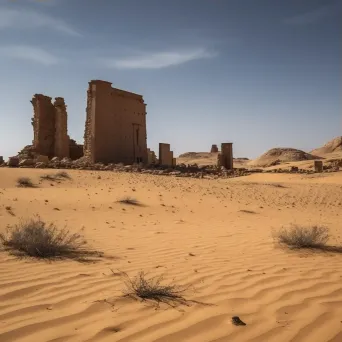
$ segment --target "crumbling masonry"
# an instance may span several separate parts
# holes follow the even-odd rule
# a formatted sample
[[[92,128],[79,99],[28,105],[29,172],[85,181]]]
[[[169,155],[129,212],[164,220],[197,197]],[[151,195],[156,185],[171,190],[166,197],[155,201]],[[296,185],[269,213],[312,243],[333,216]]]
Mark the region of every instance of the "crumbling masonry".
[[[220,166],[224,167],[228,170],[233,170],[233,143],[222,143],[221,146],[221,151],[219,155],[218,153],[218,166]]]
[[[32,119],[33,130],[34,132],[33,147],[36,153],[38,154],[47,156],[51,158],[56,156],[60,158],[69,157],[69,138],[67,134],[67,119],[66,106],[63,98],[59,97],[55,98],[54,104],[51,103],[52,98],[41,94],[35,94],[31,102],[34,110],[34,115]]]
[[[94,80],[89,83],[87,95],[87,102],[85,132],[84,137],[84,156],[94,163],[98,162],[109,163],[117,163],[121,162],[126,164],[141,163],[148,163],[147,143],[146,120],[146,105],[141,95],[136,94],[111,87],[111,83],[106,81]]]

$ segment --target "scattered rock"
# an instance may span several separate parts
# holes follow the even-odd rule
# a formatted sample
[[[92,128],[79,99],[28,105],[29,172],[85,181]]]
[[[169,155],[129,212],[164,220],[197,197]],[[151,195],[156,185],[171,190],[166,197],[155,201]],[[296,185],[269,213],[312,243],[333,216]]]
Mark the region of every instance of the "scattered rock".
[[[19,157],[10,157],[8,161],[8,166],[11,167],[18,167],[19,165],[19,161],[20,163]]]
[[[238,316],[233,316],[232,319],[232,323],[237,326],[246,326],[246,322],[245,324]]]

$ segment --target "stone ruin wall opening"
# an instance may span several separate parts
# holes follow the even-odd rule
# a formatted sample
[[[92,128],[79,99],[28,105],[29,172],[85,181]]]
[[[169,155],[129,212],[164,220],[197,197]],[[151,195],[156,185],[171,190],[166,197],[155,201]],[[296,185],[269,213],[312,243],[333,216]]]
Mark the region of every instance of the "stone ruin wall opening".
[[[86,119],[84,139],[84,155],[89,158],[91,162],[116,163],[132,164],[141,162],[148,163],[146,120],[146,106],[141,95],[139,95],[118,89],[112,88],[111,83],[104,81],[96,80],[89,82],[86,115]]]

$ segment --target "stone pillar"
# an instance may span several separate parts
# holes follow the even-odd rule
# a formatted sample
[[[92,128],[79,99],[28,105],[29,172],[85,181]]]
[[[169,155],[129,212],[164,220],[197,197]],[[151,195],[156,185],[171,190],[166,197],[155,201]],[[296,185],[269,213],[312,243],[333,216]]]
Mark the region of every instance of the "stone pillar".
[[[56,97],[54,102],[55,112],[55,146],[54,156],[61,158],[70,157],[69,148],[69,138],[67,132],[67,115],[66,106],[63,98],[59,97]]]
[[[159,143],[159,164],[163,166],[172,166],[173,153],[174,152],[170,151],[170,144],[163,143]]]
[[[320,160],[315,160],[314,163],[314,168],[315,172],[319,173],[323,172],[323,162]]]
[[[228,170],[232,170],[233,168],[233,149],[232,147],[233,143],[222,143],[221,145],[220,164],[220,165],[224,167]]]
[[[95,162],[95,158],[94,151],[95,147],[94,145],[95,123],[95,109],[96,101],[95,97],[96,91],[96,85],[89,81],[89,86],[87,92],[87,98],[86,117],[84,137],[83,153],[85,157],[87,157],[91,162]]]
[[[219,153],[218,148],[216,144],[213,144],[211,148],[210,154],[211,153],[218,153],[218,151]]]
[[[32,121],[33,129],[34,133],[33,146],[38,154],[45,155],[50,157],[54,156],[55,127],[55,110],[53,105],[51,101],[51,97],[45,96],[41,94],[35,94],[33,97],[31,102],[33,106],[34,111],[34,115]]]

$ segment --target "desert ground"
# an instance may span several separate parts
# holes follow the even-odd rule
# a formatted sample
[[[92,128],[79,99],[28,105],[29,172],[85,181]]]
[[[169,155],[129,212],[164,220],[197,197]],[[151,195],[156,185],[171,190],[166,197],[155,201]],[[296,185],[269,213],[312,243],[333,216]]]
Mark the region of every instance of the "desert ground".
[[[40,180],[41,174],[54,174],[55,170],[16,168],[0,168],[0,232],[26,218],[39,214],[44,221],[53,222],[59,227],[67,226],[72,232],[81,232],[90,247],[105,254],[89,263],[72,260],[45,261],[28,258],[20,258],[5,251],[0,252],[0,342],[95,341],[166,341],[191,341],[195,342],[220,341],[284,341],[337,342],[342,340],[342,253],[306,250],[292,250],[279,246],[273,237],[275,231],[290,224],[307,225],[324,225],[330,228],[330,245],[342,245],[342,172],[309,175],[303,174],[258,174],[237,178],[211,180],[112,172],[67,170],[72,179],[57,182]],[[153,276],[163,275],[165,282],[186,286],[184,297],[190,302],[175,307],[124,297],[125,285],[124,271],[130,277],[136,276],[142,270]],[[21,176],[30,177],[37,188],[16,188],[16,180]],[[130,196],[141,202],[141,206],[123,204],[116,201],[126,196]],[[236,326],[231,323],[232,316],[239,316],[247,326]]]

